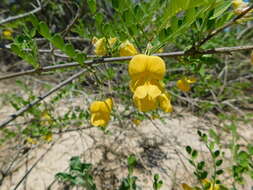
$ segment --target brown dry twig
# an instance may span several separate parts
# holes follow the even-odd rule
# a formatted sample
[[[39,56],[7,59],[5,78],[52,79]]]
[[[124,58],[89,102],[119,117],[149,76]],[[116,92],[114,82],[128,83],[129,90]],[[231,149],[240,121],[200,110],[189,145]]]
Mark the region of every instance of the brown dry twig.
[[[2,25],[16,20],[19,19],[26,17],[35,13],[39,12],[42,8],[41,4],[39,0],[36,0],[36,1],[38,5],[38,7],[37,7],[33,10],[29,12],[24,13],[19,15],[9,17],[5,19],[1,20],[0,21],[0,25]]]
[[[79,63],[75,62],[51,66],[42,67],[39,71],[35,69],[20,72],[7,75],[3,76],[0,76],[0,81],[3,80],[12,78],[25,75],[37,74],[58,69],[68,68],[75,67],[79,67],[85,65],[90,65],[96,63],[106,63],[122,61],[126,61],[132,59],[132,56],[126,56],[124,57],[106,57],[96,58],[92,60],[86,60],[81,66]],[[204,54],[224,54],[233,52],[238,51],[249,50],[253,50],[253,45],[248,45],[244,46],[226,47],[197,51],[182,51],[163,53],[161,53],[153,54],[162,57],[173,57],[173,58],[181,56],[206,55]]]
[[[9,116],[5,121],[0,124],[0,129],[4,128],[4,127],[12,121],[14,120],[28,110],[32,107],[37,104],[43,100],[47,97],[49,96],[63,87],[72,81],[80,76],[88,70],[86,69],[84,69],[82,70],[64,81],[60,83],[53,88],[49,91],[43,95],[38,97],[33,101],[22,108],[15,113]]]

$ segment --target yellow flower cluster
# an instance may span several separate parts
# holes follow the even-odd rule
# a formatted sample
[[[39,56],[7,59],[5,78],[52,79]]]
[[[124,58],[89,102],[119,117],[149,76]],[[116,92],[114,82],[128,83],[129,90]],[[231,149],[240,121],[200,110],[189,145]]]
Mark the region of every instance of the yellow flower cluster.
[[[110,98],[109,98],[104,101],[95,101],[91,104],[89,110],[90,108],[91,116],[91,124],[94,126],[105,127],[108,123],[110,119],[110,114],[112,110],[113,104],[113,100]]]
[[[181,91],[186,92],[190,91],[191,87],[190,85],[196,82],[196,78],[192,77],[185,77],[177,81],[177,86]]]
[[[120,51],[119,49],[120,53],[120,56],[132,56],[138,54],[138,52],[134,45],[130,42],[128,40],[124,42],[120,45]]]
[[[166,70],[165,62],[160,57],[156,56],[150,56],[142,54],[134,56],[129,63],[128,67],[128,71],[131,78],[130,85],[131,90],[134,94],[133,96],[134,102],[139,111],[145,112],[157,109],[159,107],[166,112],[172,112],[171,98],[170,98],[169,94],[165,92],[164,86],[162,80],[165,74]]]
[[[108,51],[107,49],[106,38],[101,38],[99,39],[95,37],[92,40],[92,44],[93,44],[95,49],[94,50],[95,54],[100,56],[104,56],[107,55]],[[112,48],[115,43],[117,40],[117,38],[111,38],[108,40],[108,44],[109,48]]]
[[[99,56],[104,56],[108,55],[108,48],[111,49],[113,48],[117,40],[117,38],[112,38],[108,39],[108,43],[104,37],[99,39],[95,37],[92,39],[92,43],[94,47],[94,53]],[[119,46],[119,52],[120,56],[132,56],[138,54],[138,52],[134,45],[128,40],[124,42]]]
[[[12,36],[13,32],[12,30],[8,29],[4,30],[2,32],[3,37],[8,38],[10,38]]]
[[[216,184],[214,184],[207,179],[204,179],[202,182],[203,185],[206,186],[208,185],[210,187],[206,190],[220,190],[220,185]],[[188,185],[184,183],[182,185],[183,190],[197,190],[197,188],[191,187]]]

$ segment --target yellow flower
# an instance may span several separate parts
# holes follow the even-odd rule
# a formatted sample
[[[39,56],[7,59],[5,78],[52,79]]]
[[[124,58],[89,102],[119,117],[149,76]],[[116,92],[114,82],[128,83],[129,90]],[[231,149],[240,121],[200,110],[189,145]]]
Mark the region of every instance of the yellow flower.
[[[137,119],[133,119],[132,121],[136,126],[140,125],[141,121],[142,120]]]
[[[210,187],[206,190],[220,190],[220,185],[216,184],[213,186],[213,182],[212,184],[208,179],[204,179],[203,181],[202,179],[202,184],[205,186],[210,185]],[[190,186],[184,183],[182,185],[183,190],[196,190],[197,188],[190,187]]]
[[[232,3],[234,9],[236,9],[242,6],[245,2],[242,1],[244,0],[233,0]]]
[[[158,80],[162,80],[165,74],[166,70],[165,62],[160,57],[156,56],[150,56],[142,54],[138,54],[140,55],[135,55],[131,60],[128,67],[128,71],[130,76],[134,81],[138,79],[143,79],[147,80],[151,79]]]
[[[132,56],[138,54],[138,52],[134,45],[130,42],[128,40],[124,42],[120,45],[120,51],[119,49],[120,53],[120,56]]]
[[[182,185],[183,190],[195,190],[193,188],[188,185],[184,183]]]
[[[164,52],[164,48],[160,48],[157,52],[158,53],[163,53]]]
[[[12,35],[13,31],[9,29],[7,29],[2,32],[2,33],[5,38],[10,38]]]
[[[110,114],[113,106],[113,102],[111,98],[109,98],[104,101],[95,101],[90,105],[91,119],[91,124],[94,126],[99,126],[103,127],[107,125],[110,119]]]
[[[245,2],[242,0],[233,0],[232,2],[234,13],[237,15],[239,15],[249,7],[247,2]],[[250,14],[252,11],[253,10],[249,11],[242,19],[238,19],[240,20],[236,22],[240,23],[248,20],[244,18],[251,16],[250,15]]]
[[[159,97],[159,104],[161,105],[159,105],[161,109],[165,112],[172,112],[173,110],[173,108],[171,104],[171,98],[169,94],[167,93],[162,93]]]
[[[196,82],[196,78],[192,77],[185,77],[177,81],[177,87],[184,92],[186,92],[190,91],[191,87],[190,84],[192,84]]]
[[[214,184],[207,179],[203,179],[205,180],[202,180],[202,184],[205,185],[210,185],[209,189],[207,190],[219,190],[220,189],[220,185],[216,184]]]
[[[41,120],[40,125],[45,126],[51,126],[53,124],[53,120],[48,111],[46,110],[42,112],[41,116]]]
[[[107,55],[108,51],[107,52],[106,40],[105,38],[101,38],[99,39],[95,37],[93,37],[92,42],[93,46],[94,44],[95,49],[94,51],[96,55],[103,56]],[[110,38],[108,41],[109,48],[112,48],[115,43],[117,40],[117,38]]]
[[[150,111],[156,109],[159,104],[158,99],[162,92],[162,89],[161,89],[156,85],[149,83],[151,82],[146,82],[145,84],[137,87],[134,93],[133,99],[136,106],[139,110],[140,111],[145,112]]]
[[[134,93],[133,98],[134,102],[139,111],[145,112],[153,110],[159,107],[166,112],[172,112],[172,107],[170,101],[170,96],[165,92],[164,87],[162,80],[165,74],[166,70],[165,62],[160,57],[156,56],[151,56],[140,54],[133,57],[130,62],[128,67],[128,71],[130,76],[132,80],[131,80],[129,85],[131,90]]]
[[[43,137],[44,140],[48,142],[51,142],[53,138],[53,137],[52,133],[50,133],[44,136]]]
[[[37,144],[37,141],[35,139],[29,137],[25,140],[29,143],[32,144]]]

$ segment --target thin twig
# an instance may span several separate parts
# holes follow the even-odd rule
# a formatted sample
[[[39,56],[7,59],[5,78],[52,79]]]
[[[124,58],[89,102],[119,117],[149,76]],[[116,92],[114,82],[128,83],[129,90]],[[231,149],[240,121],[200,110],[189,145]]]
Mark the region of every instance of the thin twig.
[[[16,190],[20,185],[26,178],[35,167],[44,157],[51,149],[55,144],[55,143],[54,141],[51,145],[40,157],[32,166],[25,174],[17,184],[14,188],[13,190]]]
[[[221,54],[234,52],[236,51],[251,50],[253,49],[253,45],[246,45],[248,46],[243,46],[227,47],[217,48],[199,51],[182,51],[166,53],[160,53],[154,54],[154,55],[162,57],[169,57],[190,56],[196,55],[215,54]],[[42,67],[39,71],[35,69],[20,72],[7,75],[0,77],[0,81],[3,80],[12,78],[20,76],[33,74],[38,73],[38,74],[44,72],[50,71],[58,69],[68,68],[80,66],[83,66],[76,62],[72,62],[70,63],[62,64],[58,65]],[[132,56],[126,56],[122,57],[108,57],[102,58],[104,57],[94,59],[92,60],[86,60],[83,65],[90,65],[96,63],[106,63],[111,62],[126,61],[132,59]]]
[[[22,108],[15,113],[9,116],[9,118],[5,121],[0,124],[0,129],[4,128],[5,126],[25,112],[35,105],[37,104],[61,88],[69,83],[83,74],[88,69],[83,69],[83,70],[77,73],[66,80],[60,83],[49,91],[43,95],[38,97],[33,101]]]
[[[225,29],[229,27],[235,23],[240,19],[246,15],[249,11],[253,9],[253,3],[251,6],[246,9],[240,14],[234,18],[232,20],[221,27],[214,30],[205,38],[196,45],[196,47],[200,47],[201,46],[209,40],[215,36],[219,33],[223,31]]]
[[[41,4],[39,0],[37,0],[38,6],[38,7],[33,10],[29,12],[14,16],[12,16],[2,20],[0,20],[0,25],[7,24],[5,23],[11,22],[18,19],[23,18],[25,17],[33,14],[40,11],[42,7],[41,8]]]

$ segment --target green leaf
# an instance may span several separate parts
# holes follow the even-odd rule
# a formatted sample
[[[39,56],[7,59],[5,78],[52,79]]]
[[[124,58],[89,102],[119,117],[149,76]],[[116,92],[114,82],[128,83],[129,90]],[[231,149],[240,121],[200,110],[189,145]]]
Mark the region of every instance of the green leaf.
[[[205,166],[205,162],[203,161],[202,161],[198,163],[197,168],[199,170],[203,170],[204,166]]]
[[[221,175],[224,171],[221,169],[217,171],[216,172],[217,175]]]
[[[189,154],[191,154],[192,150],[193,149],[189,146],[186,146],[186,152]]]
[[[232,3],[232,1],[221,1],[220,4],[217,5],[218,8],[216,8],[212,17],[208,19],[210,19],[211,20],[216,18],[223,14],[231,5]]]
[[[208,175],[208,172],[206,171],[204,171],[200,173],[199,178],[200,179],[206,179]]]
[[[57,48],[64,51],[65,44],[63,39],[60,34],[55,34],[51,40],[51,43]]]
[[[88,5],[90,9],[93,14],[96,13],[96,0],[87,0]]]
[[[11,44],[11,50],[16,54],[19,56],[21,55],[21,51],[19,47],[15,44]]]
[[[248,147],[248,151],[250,155],[253,155],[253,145],[251,144],[249,144]]]
[[[135,156],[134,155],[130,155],[128,158],[127,163],[128,161],[128,166],[131,167],[135,167],[135,166],[137,162],[137,160]]]
[[[216,150],[213,154],[213,155],[216,159],[220,154],[220,151],[218,150]]]
[[[223,162],[223,160],[217,160],[215,164],[217,167],[221,166]]]
[[[121,1],[117,0],[112,0],[112,5],[114,9],[117,9],[119,6],[119,2]]]
[[[72,58],[76,56],[76,53],[74,48],[72,44],[69,43],[65,45],[64,49],[64,53],[65,53],[70,57]]]
[[[73,59],[76,61],[80,64],[84,64],[85,59],[86,55],[83,53],[77,53],[75,58]]]
[[[42,22],[39,23],[39,33],[44,37],[47,39],[50,39],[51,38],[51,34],[49,29],[46,23],[42,21]]]
[[[198,151],[197,150],[193,150],[191,155],[192,155],[193,160],[194,159],[197,158],[198,155]]]

